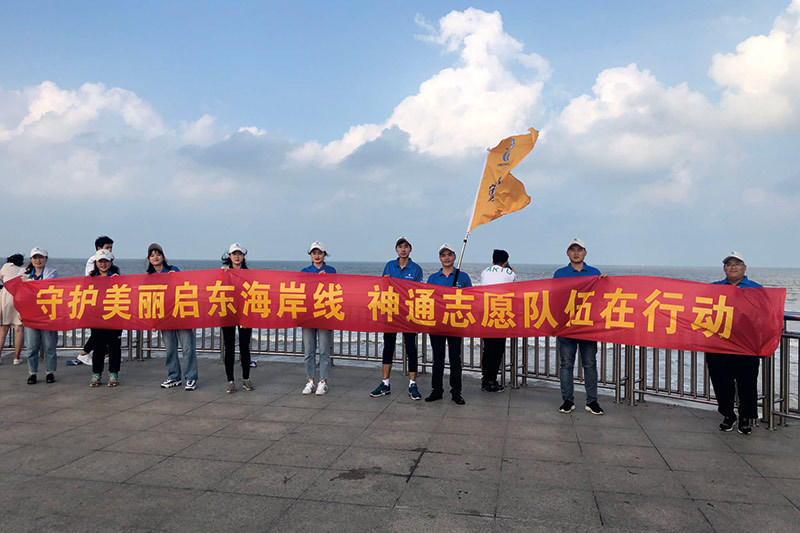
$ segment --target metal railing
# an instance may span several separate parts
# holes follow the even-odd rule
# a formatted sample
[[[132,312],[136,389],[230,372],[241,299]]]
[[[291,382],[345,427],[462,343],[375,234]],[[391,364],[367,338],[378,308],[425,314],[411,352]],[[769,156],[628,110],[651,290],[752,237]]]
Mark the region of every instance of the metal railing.
[[[698,352],[605,343],[600,343],[597,356],[598,388],[612,392],[616,402],[635,405],[649,396],[706,404],[715,404],[704,353]],[[771,430],[777,425],[785,425],[788,419],[800,419],[800,376],[800,313],[785,313],[783,334],[779,349],[774,356],[761,361],[760,399],[763,420]],[[502,382],[516,388],[533,380],[559,382],[559,361],[556,339],[551,337],[532,337],[507,339],[505,360],[501,369]],[[334,331],[331,353],[334,359],[367,362],[381,362],[382,335],[378,333]],[[280,329],[257,329],[252,332],[251,351],[253,355],[303,356],[301,327]],[[151,358],[153,351],[163,350],[163,343],[158,332],[129,330],[123,332],[122,348],[129,361]],[[464,338],[462,348],[462,362],[464,372],[480,372],[483,342],[478,338]],[[198,329],[197,349],[198,353],[217,354],[222,361],[222,340],[219,328]],[[59,350],[79,350],[88,338],[88,329],[59,332]],[[420,334],[418,338],[420,372],[425,373],[431,364],[431,350],[428,334]],[[401,365],[404,373],[407,369],[403,343],[395,351],[394,363]],[[576,383],[583,383],[581,365],[576,363],[577,371]],[[7,339],[7,347],[13,347],[13,327]]]

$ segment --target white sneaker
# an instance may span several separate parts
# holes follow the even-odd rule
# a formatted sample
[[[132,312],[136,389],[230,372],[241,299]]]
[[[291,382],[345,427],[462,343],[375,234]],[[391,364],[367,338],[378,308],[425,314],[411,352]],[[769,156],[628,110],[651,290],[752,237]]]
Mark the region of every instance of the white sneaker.
[[[320,382],[317,387],[316,390],[316,395],[320,396],[325,395],[328,391],[328,387],[326,382]]]
[[[306,395],[310,395],[311,394],[315,391],[315,385],[313,381],[307,381],[307,382],[303,390],[302,389],[302,394]]]

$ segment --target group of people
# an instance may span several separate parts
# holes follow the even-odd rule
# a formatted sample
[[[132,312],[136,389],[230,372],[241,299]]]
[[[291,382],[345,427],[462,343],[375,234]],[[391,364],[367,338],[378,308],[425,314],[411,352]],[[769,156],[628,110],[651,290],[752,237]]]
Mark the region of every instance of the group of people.
[[[709,353],[705,356],[722,419],[719,430],[730,431],[736,426],[741,434],[752,433],[752,420],[757,418],[757,380],[761,358],[757,356]],[[559,336],[557,345],[562,403],[558,412],[569,414],[575,410],[574,371],[576,356],[580,355],[586,395],[585,411],[593,415],[604,415],[597,396],[597,342]],[[166,357],[167,379],[159,385],[163,388],[183,386],[188,392],[197,388],[198,376],[194,329],[161,331]],[[450,368],[449,382],[451,399],[456,405],[464,405],[461,378],[463,337],[430,334],[433,356],[431,390],[425,402],[443,400],[445,355],[447,351]],[[92,364],[91,388],[101,385],[106,357],[109,368],[108,387],[118,386],[121,357],[121,331],[93,328],[80,356],[67,364]],[[304,361],[307,379],[301,393],[323,395],[328,392],[331,369],[332,330],[303,328]],[[236,392],[235,369],[235,348],[237,332],[243,390],[254,391],[249,372],[255,364],[250,355],[252,329],[239,326],[222,327],[223,354],[228,394]],[[25,327],[24,333],[30,384],[37,384],[40,350],[44,356],[46,370],[45,383],[54,383],[57,366],[56,332]],[[56,278],[56,271],[47,267],[48,253],[36,246],[30,253],[30,262],[25,268],[22,254],[11,255],[0,270],[0,279],[3,283],[20,275],[24,281]],[[497,380],[504,357],[506,338],[483,338],[481,390],[488,393],[501,393],[505,389]],[[441,268],[426,279],[428,284],[460,288],[473,286],[469,275],[455,268],[456,252],[454,246],[444,243],[437,250]],[[406,237],[399,237],[394,244],[397,258],[386,262],[382,276],[422,282],[423,269],[411,259],[412,245]],[[9,328],[14,327],[15,343],[14,365],[21,363],[23,325],[7,290],[0,288],[0,356]],[[553,278],[607,275],[584,262],[588,251],[583,240],[574,237],[567,246],[568,265],[555,271]],[[121,273],[114,263],[113,240],[105,235],[95,240],[96,251],[86,262],[86,276],[115,276]],[[510,283],[516,281],[516,273],[510,265],[508,251],[498,249],[493,252],[491,265],[481,272],[481,285]],[[726,278],[715,283],[745,288],[762,286],[747,278],[745,259],[737,252],[732,252],[722,259]],[[397,333],[383,333],[382,380],[369,396],[376,398],[391,394],[390,377],[397,340]],[[408,393],[412,400],[422,400],[417,382],[418,362],[416,333],[402,333],[409,378]],[[307,249],[312,263],[300,272],[335,275],[336,269],[326,264],[327,250],[323,243],[315,240]],[[154,242],[147,249],[147,274],[178,272],[178,268],[169,264],[160,245]],[[233,242],[221,258],[223,269],[247,269],[247,248]],[[179,346],[183,355],[183,369],[178,354]],[[738,395],[738,416],[734,406]]]

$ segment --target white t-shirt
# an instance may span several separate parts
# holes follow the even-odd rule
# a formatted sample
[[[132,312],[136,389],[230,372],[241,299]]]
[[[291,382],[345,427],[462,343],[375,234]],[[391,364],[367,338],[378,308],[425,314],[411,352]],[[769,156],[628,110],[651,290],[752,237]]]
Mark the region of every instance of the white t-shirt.
[[[93,255],[88,258],[85,269],[85,275],[88,276],[94,270],[95,264],[95,254],[91,254]]]
[[[512,282],[515,281],[516,273],[510,268],[497,265],[493,265],[483,270],[481,274],[481,285],[492,285]]]

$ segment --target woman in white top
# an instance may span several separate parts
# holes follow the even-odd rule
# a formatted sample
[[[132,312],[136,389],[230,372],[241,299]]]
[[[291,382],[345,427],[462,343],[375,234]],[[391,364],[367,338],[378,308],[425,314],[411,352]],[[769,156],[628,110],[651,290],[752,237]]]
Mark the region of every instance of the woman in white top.
[[[20,364],[22,361],[20,357],[23,344],[23,340],[24,330],[18,313],[13,304],[13,297],[4,287],[0,291],[0,356],[6,340],[8,331],[12,325],[14,328],[14,345],[15,351],[14,364]],[[22,254],[13,254],[7,258],[7,262],[0,269],[0,281],[4,284],[8,281],[22,274],[24,258]]]

